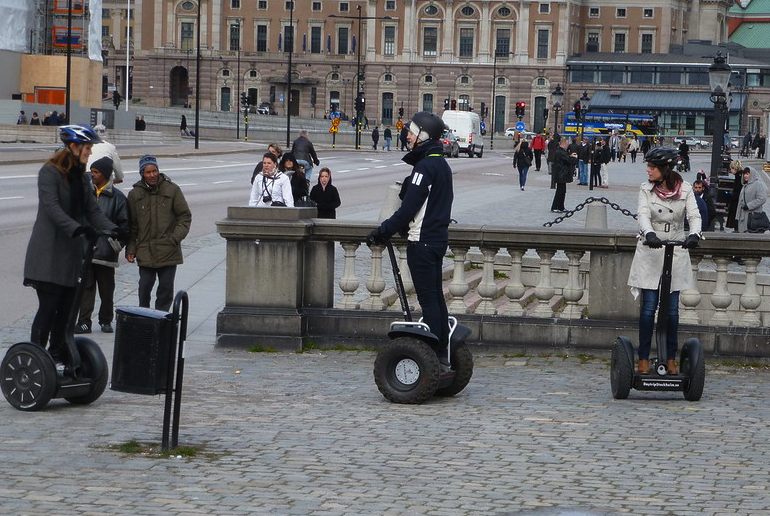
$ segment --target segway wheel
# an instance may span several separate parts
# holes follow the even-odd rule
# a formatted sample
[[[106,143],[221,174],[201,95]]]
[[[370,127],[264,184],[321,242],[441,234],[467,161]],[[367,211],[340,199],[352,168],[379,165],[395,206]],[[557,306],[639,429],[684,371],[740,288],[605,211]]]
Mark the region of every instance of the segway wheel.
[[[57,376],[54,362],[48,353],[40,346],[30,343],[19,343],[11,347],[0,365],[0,383],[3,394],[7,400],[14,408],[24,411],[36,411],[46,406],[55,394],[57,387]]]
[[[377,355],[374,365],[374,374],[375,382],[379,390],[385,398],[394,403],[407,404],[421,404],[433,396],[438,388],[440,371],[438,358],[435,352],[429,345],[422,341],[411,337],[399,337],[387,343]]]
[[[81,357],[81,361],[80,376],[91,380],[91,387],[89,392],[85,395],[72,397],[64,397],[67,401],[73,404],[90,404],[101,396],[105,390],[108,382],[108,365],[105,357],[98,344],[88,338],[76,337],[75,344]]]
[[[695,337],[687,340],[684,344],[680,354],[680,373],[688,379],[686,386],[683,392],[684,398],[689,401],[698,401],[701,399],[705,383],[705,362],[702,344]]]
[[[452,346],[451,355],[451,362],[455,375],[451,384],[446,387],[437,389],[436,396],[454,396],[463,390],[470,381],[473,373],[473,356],[465,343],[460,343]]]
[[[633,347],[629,339],[621,336],[617,338],[612,350],[611,361],[611,386],[612,394],[615,399],[627,399],[632,386],[634,374],[633,365],[633,360],[634,352]]]

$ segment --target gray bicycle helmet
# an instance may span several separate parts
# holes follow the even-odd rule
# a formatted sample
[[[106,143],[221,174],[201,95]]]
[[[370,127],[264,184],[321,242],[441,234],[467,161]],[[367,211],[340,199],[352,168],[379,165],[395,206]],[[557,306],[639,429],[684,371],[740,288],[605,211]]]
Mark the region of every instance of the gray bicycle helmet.
[[[678,151],[673,148],[659,147],[661,148],[653,148],[646,153],[644,157],[645,162],[647,162],[657,166],[674,166],[678,160]]]
[[[416,135],[418,142],[423,142],[429,140],[436,140],[440,138],[447,127],[441,118],[434,114],[424,111],[417,113],[412,117],[409,130]]]

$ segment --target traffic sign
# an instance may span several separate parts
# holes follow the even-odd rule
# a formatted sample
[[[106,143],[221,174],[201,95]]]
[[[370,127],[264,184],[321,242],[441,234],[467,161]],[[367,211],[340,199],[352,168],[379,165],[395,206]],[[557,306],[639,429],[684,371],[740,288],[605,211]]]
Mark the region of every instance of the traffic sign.
[[[520,121],[515,124],[515,130],[519,132],[522,132],[526,130],[526,124],[522,121]]]

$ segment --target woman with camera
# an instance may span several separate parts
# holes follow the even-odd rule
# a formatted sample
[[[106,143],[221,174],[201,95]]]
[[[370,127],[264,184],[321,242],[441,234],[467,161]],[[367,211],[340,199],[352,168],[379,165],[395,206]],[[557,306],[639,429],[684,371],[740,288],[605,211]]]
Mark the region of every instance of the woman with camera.
[[[278,170],[277,163],[277,157],[273,154],[268,152],[263,155],[262,163],[263,163],[262,171],[257,174],[253,183],[249,202],[249,206],[254,207],[287,206],[293,207],[294,203],[290,181],[289,177]]]

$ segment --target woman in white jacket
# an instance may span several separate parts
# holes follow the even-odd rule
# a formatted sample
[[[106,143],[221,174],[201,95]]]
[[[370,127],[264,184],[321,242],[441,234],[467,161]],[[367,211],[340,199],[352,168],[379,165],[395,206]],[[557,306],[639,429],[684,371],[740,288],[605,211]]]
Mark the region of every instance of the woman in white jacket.
[[[294,204],[290,180],[288,176],[277,170],[277,159],[275,155],[269,152],[263,155],[263,167],[261,172],[257,174],[252,185],[249,206],[254,207],[259,207],[282,206],[293,207]]]
[[[684,247],[674,249],[667,335],[667,369],[670,374],[677,374],[675,358],[677,345],[679,291],[690,288],[693,283],[691,264],[688,249],[697,247],[701,234],[701,219],[692,187],[673,168],[678,157],[677,149],[655,147],[646,154],[648,181],[641,185],[639,195],[638,218],[640,233],[628,280],[635,298],[641,291],[639,331],[639,357],[638,370],[641,375],[649,371],[649,357],[656,309],[658,304],[658,291],[664,259],[663,240],[685,240]],[[685,215],[689,223],[689,234],[685,239],[684,226]]]

